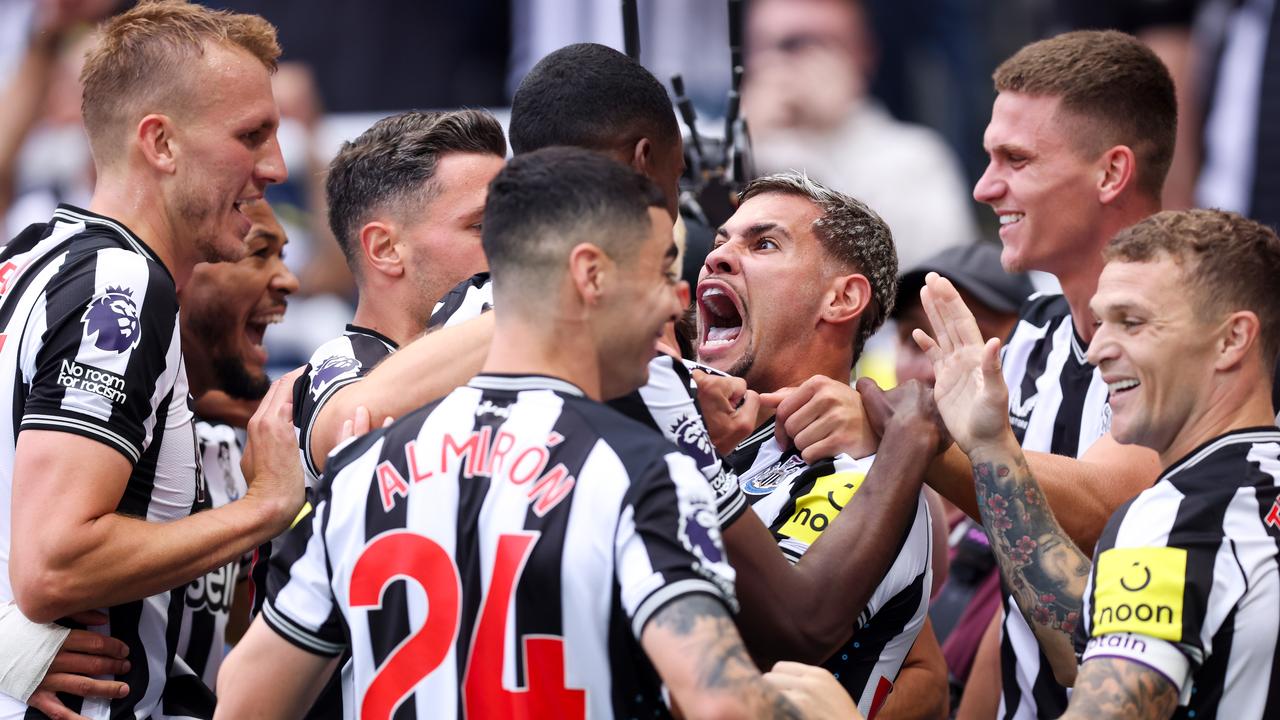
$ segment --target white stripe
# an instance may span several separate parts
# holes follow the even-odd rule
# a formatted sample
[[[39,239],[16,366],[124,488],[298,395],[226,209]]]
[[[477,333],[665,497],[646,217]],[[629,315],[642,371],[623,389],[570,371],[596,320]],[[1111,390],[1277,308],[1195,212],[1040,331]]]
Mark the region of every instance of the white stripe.
[[[1063,400],[1061,381],[1063,370],[1072,354],[1071,346],[1072,326],[1068,315],[1061,322],[1051,337],[1052,347],[1043,372],[1035,381],[1036,395],[1034,406],[1030,415],[1022,444],[1023,449],[1051,453],[1055,426]],[[1072,425],[1078,420],[1071,418]]]
[[[1176,463],[1162,473],[1161,478],[1168,478],[1177,473],[1190,469],[1219,450],[1229,445],[1245,443],[1261,443],[1280,442],[1280,432],[1265,430],[1255,432],[1235,433],[1224,436],[1213,442],[1190,457]]]
[[[29,424],[50,425],[59,425],[95,434],[122,450],[135,463],[140,459],[140,450],[121,436],[109,430],[98,425],[68,417],[37,414],[28,414],[23,418],[22,427],[26,428]]]
[[[703,593],[711,595],[724,602],[723,596],[715,585],[708,581],[699,579],[685,579],[664,586],[659,590],[649,595],[638,607],[632,619],[632,631],[638,641],[641,637],[644,627],[655,612],[659,610],[667,603],[681,596],[694,593]]]
[[[54,220],[60,219],[70,222],[85,225],[91,224],[103,226],[113,230],[132,247],[134,251],[160,263],[159,258],[149,251],[132,233],[116,222],[76,212],[67,208],[58,208],[53,215]]]

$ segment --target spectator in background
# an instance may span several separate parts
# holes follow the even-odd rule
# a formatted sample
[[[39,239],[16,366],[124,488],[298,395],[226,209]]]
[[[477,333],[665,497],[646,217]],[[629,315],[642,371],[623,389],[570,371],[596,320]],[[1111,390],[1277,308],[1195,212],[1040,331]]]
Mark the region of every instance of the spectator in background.
[[[757,0],[749,8],[746,31],[747,50],[743,102],[755,145],[757,167],[763,172],[802,168],[813,178],[864,201],[879,211],[895,235],[901,264],[912,267],[947,246],[970,243],[976,236],[965,182],[955,157],[939,136],[925,128],[898,122],[867,94],[868,78],[874,66],[874,44],[862,4],[857,0]]]
[[[936,272],[950,280],[973,312],[983,337],[1007,338],[1015,326],[1021,304],[1034,292],[1029,278],[1025,273],[1007,274],[1001,266],[999,245],[981,243],[962,247],[949,248],[904,273],[899,280],[897,299],[892,315],[897,329],[896,373],[898,381],[918,380],[932,386],[934,378],[932,365],[911,337],[912,329],[929,327],[919,295],[927,273]],[[946,580],[934,596],[929,613],[948,667],[952,707],[958,709],[984,633],[1000,609],[999,577],[983,527],[928,488],[927,492],[944,504],[948,533],[945,537],[948,565]],[[994,712],[996,696],[990,695],[990,709]],[[998,663],[988,669],[998,674]]]

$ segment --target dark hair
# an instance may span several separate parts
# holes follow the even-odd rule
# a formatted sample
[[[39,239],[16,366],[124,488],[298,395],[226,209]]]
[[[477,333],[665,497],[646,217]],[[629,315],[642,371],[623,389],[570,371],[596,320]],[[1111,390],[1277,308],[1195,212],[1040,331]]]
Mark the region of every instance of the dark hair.
[[[1105,261],[1136,262],[1154,262],[1168,256],[1182,267],[1183,281],[1197,293],[1192,304],[1203,319],[1215,322],[1224,315],[1241,310],[1253,311],[1260,320],[1260,345],[1267,370],[1272,367],[1280,353],[1280,293],[1276,292],[1275,283],[1280,274],[1280,240],[1271,228],[1236,213],[1217,210],[1194,209],[1183,211],[1165,211],[1149,217],[1117,234],[1103,250]]]
[[[599,44],[582,43],[568,46],[552,52],[536,64],[520,84],[513,99],[509,129],[513,153],[518,154],[556,145],[582,147],[599,151],[611,150],[645,137],[664,145],[676,142],[679,132],[671,102],[662,84],[639,63],[620,52]]]
[[[506,143],[500,124],[490,113],[480,110],[459,110],[446,112],[409,111],[381,119],[353,141],[345,142],[329,167],[326,188],[330,227],[351,269],[357,273],[358,233],[374,212],[384,210],[388,204],[416,203],[405,211],[414,212],[433,196],[437,189],[430,180],[434,177],[440,158],[450,153],[477,153],[506,157]]]
[[[893,308],[897,292],[898,258],[890,229],[877,213],[861,201],[830,189],[812,180],[802,173],[785,172],[759,178],[750,182],[740,195],[739,204],[759,195],[771,193],[794,195],[810,200],[821,213],[811,228],[828,256],[846,268],[866,276],[873,296],[861,316],[854,346],[855,360],[859,357],[866,339],[883,325]]]
[[[580,148],[552,147],[516,156],[498,174],[490,184],[483,217],[482,244],[493,276],[496,303],[502,307],[523,307],[527,301],[542,296],[560,279],[569,251],[580,242],[593,242],[618,263],[630,258],[651,227],[648,207],[665,208],[665,195],[651,180],[601,154]]]
[[[1118,143],[1130,147],[1137,157],[1136,186],[1150,196],[1158,198],[1173,157],[1177,122],[1177,107],[1174,83],[1165,65],[1151,49],[1131,35],[1115,31],[1074,31],[1029,44],[1001,64],[993,75],[996,91],[1061,98],[1061,107],[1094,125],[1075,135],[1094,155]]]

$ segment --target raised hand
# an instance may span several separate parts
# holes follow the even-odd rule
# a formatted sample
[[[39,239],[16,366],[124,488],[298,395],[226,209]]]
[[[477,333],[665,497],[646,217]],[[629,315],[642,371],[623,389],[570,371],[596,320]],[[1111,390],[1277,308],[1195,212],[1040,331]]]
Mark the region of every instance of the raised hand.
[[[913,338],[932,363],[935,375],[934,395],[939,412],[960,449],[970,454],[974,448],[1001,442],[1010,431],[1008,419],[1008,390],[1000,371],[999,351],[1001,342],[995,338],[984,341],[973,315],[950,282],[936,273],[929,273],[921,293],[922,304],[933,330],[933,338],[919,328],[913,331]]]
[[[303,473],[292,416],[292,390],[296,379],[305,368],[297,368],[274,382],[248,424],[248,437],[241,465],[250,493],[271,502],[283,522],[283,528],[287,528],[305,501]]]
[[[931,439],[930,446],[935,456],[951,445],[952,439],[937,409],[932,388],[916,380],[905,382],[888,391],[882,390],[872,378],[864,377],[857,381],[856,387],[872,431],[882,438],[894,433],[908,433]]]

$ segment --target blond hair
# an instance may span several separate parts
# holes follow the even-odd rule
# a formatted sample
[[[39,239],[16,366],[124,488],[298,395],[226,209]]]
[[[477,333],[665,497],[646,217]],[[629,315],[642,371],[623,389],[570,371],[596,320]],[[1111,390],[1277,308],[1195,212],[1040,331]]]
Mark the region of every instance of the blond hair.
[[[274,26],[259,16],[215,10],[181,0],[144,0],[132,9],[109,20],[100,30],[97,45],[88,53],[81,73],[83,121],[95,156],[99,161],[113,159],[121,149],[110,139],[135,119],[141,111],[170,105],[185,89],[181,85],[183,65],[203,55],[209,43],[244,49],[274,73],[281,51]]]

